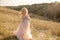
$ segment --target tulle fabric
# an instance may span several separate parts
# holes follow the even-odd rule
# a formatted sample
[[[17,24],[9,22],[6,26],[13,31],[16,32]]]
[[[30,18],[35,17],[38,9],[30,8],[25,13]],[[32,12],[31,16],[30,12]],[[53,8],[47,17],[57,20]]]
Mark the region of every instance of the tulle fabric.
[[[20,18],[22,19],[22,20],[19,26],[15,32],[14,32],[18,39],[21,40],[27,40],[32,39],[32,36],[30,30],[30,22],[29,21],[30,17],[28,16]]]

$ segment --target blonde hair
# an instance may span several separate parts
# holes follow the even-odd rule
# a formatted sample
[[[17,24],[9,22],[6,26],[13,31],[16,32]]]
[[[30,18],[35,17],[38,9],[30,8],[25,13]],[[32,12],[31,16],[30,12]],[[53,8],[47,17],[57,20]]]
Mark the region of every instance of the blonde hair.
[[[28,15],[28,9],[25,7],[24,6],[21,10],[21,12],[24,11],[26,11],[26,15]]]

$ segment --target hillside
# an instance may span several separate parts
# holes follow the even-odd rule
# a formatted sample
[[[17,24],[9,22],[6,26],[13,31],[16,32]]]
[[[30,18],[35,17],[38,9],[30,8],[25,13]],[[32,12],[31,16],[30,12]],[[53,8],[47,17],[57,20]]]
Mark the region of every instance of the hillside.
[[[33,36],[34,40],[60,40],[60,23],[54,22],[51,20],[50,20],[47,18],[40,16],[33,14],[35,15],[30,15],[33,16],[33,18],[32,16],[30,23],[31,21],[31,32]],[[2,7],[0,7],[0,40],[18,40],[16,36],[13,34],[13,31],[15,31],[19,24],[20,20],[20,14],[18,13],[19,12],[11,9],[10,9]],[[44,21],[44,19],[45,19],[45,20]]]
[[[6,7],[11,9],[18,10],[18,11],[23,7],[27,7],[29,10],[29,12],[35,14],[46,17],[56,22],[60,22],[60,2],[51,2],[53,3],[48,3],[36,4],[29,5],[25,5],[13,6],[6,6]]]
[[[8,37],[12,35],[13,29],[15,29],[15,27],[17,27],[19,22],[19,18],[20,16],[17,11],[11,10],[12,9],[7,9],[3,7],[0,7],[0,39],[2,39]],[[12,32],[11,33],[11,31],[12,31]]]

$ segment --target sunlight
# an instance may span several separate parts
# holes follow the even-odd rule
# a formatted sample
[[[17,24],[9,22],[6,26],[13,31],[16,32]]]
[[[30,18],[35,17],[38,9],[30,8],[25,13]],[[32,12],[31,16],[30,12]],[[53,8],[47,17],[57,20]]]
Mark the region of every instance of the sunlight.
[[[4,5],[10,6],[14,6],[15,4],[15,6],[20,5],[28,5],[41,3],[48,3],[57,1],[60,2],[60,0],[2,0],[0,1],[0,5],[1,5],[5,6]]]

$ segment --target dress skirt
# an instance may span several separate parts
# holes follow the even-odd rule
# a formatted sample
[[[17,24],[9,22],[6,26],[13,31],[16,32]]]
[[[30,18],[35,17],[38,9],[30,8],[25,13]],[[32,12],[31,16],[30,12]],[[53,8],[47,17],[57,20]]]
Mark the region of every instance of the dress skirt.
[[[32,39],[32,36],[30,30],[30,24],[28,20],[24,20],[26,21],[22,21],[20,25],[17,29],[15,33],[18,39],[21,40],[27,40]]]

